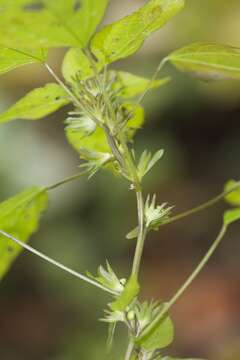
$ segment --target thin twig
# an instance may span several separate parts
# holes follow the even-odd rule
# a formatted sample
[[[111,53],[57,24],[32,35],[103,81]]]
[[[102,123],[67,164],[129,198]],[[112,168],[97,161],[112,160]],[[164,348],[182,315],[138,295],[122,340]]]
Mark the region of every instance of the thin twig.
[[[33,254],[39,257],[57,267],[73,276],[78,278],[105,291],[114,295],[118,295],[117,293],[106,287],[93,280],[88,277],[69,268],[55,260],[51,258],[23,242],[9,234],[1,230],[0,229],[0,234],[16,243]]]

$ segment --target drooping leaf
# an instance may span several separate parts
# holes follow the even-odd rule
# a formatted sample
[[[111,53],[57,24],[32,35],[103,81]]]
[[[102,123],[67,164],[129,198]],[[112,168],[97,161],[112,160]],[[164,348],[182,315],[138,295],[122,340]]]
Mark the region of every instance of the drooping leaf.
[[[113,76],[115,76],[116,80],[113,85],[114,89],[119,91],[119,95],[123,97],[124,98],[132,98],[143,93],[151,84],[150,89],[155,89],[169,83],[171,77],[167,77],[160,79],[152,81],[149,79],[143,78],[130,73],[119,71],[112,71]]]
[[[0,0],[0,18],[1,28],[5,30],[0,32],[0,44],[6,46],[18,48],[19,44],[24,48],[37,48],[42,47],[46,48],[68,46],[79,46],[84,47],[94,33],[98,25],[101,21],[107,7],[109,0],[22,0]]]
[[[54,112],[63,106],[70,102],[66,93],[60,85],[54,83],[50,83],[43,87],[35,89],[29,93],[6,111],[0,115],[0,123],[11,121],[16,119],[35,120],[39,119],[45,116]]]
[[[136,338],[136,343],[142,347],[146,350],[153,351],[159,349],[165,348],[171,344],[174,338],[174,328],[172,320],[167,315],[154,330],[153,332],[148,335],[148,337],[143,339],[144,340],[138,341]]]
[[[235,208],[231,210],[227,210],[224,214],[224,224],[227,226],[235,222],[240,220],[240,208]]]
[[[36,187],[32,187],[5,201],[0,204],[0,229],[22,241],[26,242],[33,233],[37,230],[40,217],[44,210],[47,208],[48,200],[47,194],[43,188]],[[21,251],[21,247],[17,244],[1,235],[0,236],[0,278],[2,278],[9,269],[14,260]]]
[[[74,78],[78,77],[78,79],[83,80],[84,80],[92,76],[94,73],[90,60],[88,58],[80,48],[71,48],[66,54],[63,61],[62,68],[62,72],[64,77],[66,81],[70,83],[72,82]]]
[[[226,184],[224,188],[224,191],[229,191],[233,190],[233,191],[229,193],[229,194],[225,196],[225,200],[230,204],[234,206],[240,206],[240,182],[238,182],[234,180],[229,180]]]
[[[225,45],[210,43],[194,43],[178,50],[168,56],[168,60],[179,69],[183,71],[205,80],[237,79],[240,79],[240,49]]]
[[[100,61],[106,64],[113,62],[131,55],[137,51],[148,37],[163,26],[184,7],[185,0],[150,0],[141,8],[137,11],[123,18],[116,22],[106,26],[94,36],[91,45],[92,52]]]
[[[138,294],[140,290],[140,288],[137,280],[135,276],[131,276],[127,283],[126,284],[123,291],[119,297],[118,296],[117,300],[110,304],[111,309],[114,311],[124,311],[132,302],[136,297]]]
[[[47,51],[44,51],[43,49],[32,51],[28,50],[25,54],[24,50],[17,50],[9,48],[4,47],[0,47],[0,75],[1,75],[18,67],[29,64],[38,62],[42,62],[46,59],[47,55]]]

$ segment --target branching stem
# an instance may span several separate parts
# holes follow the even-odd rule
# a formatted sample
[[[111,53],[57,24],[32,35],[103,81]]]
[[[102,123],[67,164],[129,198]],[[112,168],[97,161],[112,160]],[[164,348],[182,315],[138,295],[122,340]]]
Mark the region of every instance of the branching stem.
[[[50,191],[55,189],[67,183],[77,180],[84,175],[88,174],[89,172],[89,170],[85,170],[87,171],[80,172],[76,174],[65,178],[53,184],[46,187],[46,191]]]
[[[227,229],[227,225],[223,225],[216,239],[211,246],[208,251],[199,264],[188,278],[186,281],[167,304],[159,313],[151,323],[143,330],[138,339],[139,343],[143,341],[153,332],[170,309],[185,292],[199,274],[211,257],[219,245],[225,234]]]
[[[1,230],[0,229],[0,234],[16,243],[33,254],[52,264],[56,267],[57,267],[73,276],[78,278],[105,291],[114,295],[118,295],[117,293],[112,290],[111,290],[90,278],[71,269],[44,254],[30,246],[26,244],[18,239],[17,239],[11,235]]]
[[[184,212],[176,215],[170,218],[160,225],[163,226],[169,224],[182,219],[189,216],[193,215],[199,212],[207,209],[214,205],[223,199],[228,195],[239,188],[240,186],[240,182],[237,182],[235,186],[232,187],[232,189],[225,191],[215,197],[200,205]]]

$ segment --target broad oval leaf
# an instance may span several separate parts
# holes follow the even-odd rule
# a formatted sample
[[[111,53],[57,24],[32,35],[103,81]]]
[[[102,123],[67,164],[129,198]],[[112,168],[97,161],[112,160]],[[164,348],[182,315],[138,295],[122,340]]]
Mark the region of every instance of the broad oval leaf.
[[[47,51],[46,51],[42,49],[33,51],[29,51],[19,50],[3,47],[0,47],[0,75],[1,75],[16,68],[21,66],[38,62],[44,62],[46,59],[47,55]]]
[[[0,123],[8,122],[16,119],[35,120],[39,119],[45,116],[54,112],[66,104],[70,103],[68,96],[65,91],[60,85],[54,83],[50,83],[43,87],[35,89],[29,93],[6,111],[0,115]]]
[[[84,80],[94,75],[94,71],[90,61],[88,58],[80,48],[71,48],[66,54],[63,61],[62,68],[62,72],[64,77],[67,82],[71,83],[76,77],[81,80]]]
[[[155,80],[153,80],[141,77],[127,72],[117,71],[112,71],[111,73],[113,78],[114,76],[116,79],[113,86],[114,90],[119,91],[119,95],[123,97],[124,98],[132,98],[143,93],[147,89],[156,89],[170,82],[170,77],[166,77],[161,79]]]
[[[179,69],[185,72],[189,72],[191,74],[204,80],[211,80],[234,79],[240,79],[240,49],[230,46],[212,43],[194,43],[172,53],[167,59]]]
[[[224,214],[224,222],[225,226],[228,226],[233,223],[240,220],[240,208],[235,208],[231,210],[227,210]]]
[[[229,194],[225,196],[225,200],[230,204],[234,206],[240,206],[240,182],[238,182],[234,180],[229,180],[226,184],[224,188],[224,191],[231,191]],[[230,190],[234,190],[232,191]]]
[[[135,12],[121,19],[120,20],[105,27],[95,35],[91,43],[91,48],[93,53],[99,60],[105,64],[113,62],[131,55],[137,51],[148,37],[163,26],[184,7],[185,1],[183,0],[150,0],[141,8]]]
[[[117,300],[110,304],[111,309],[114,311],[124,311],[132,302],[137,296],[140,290],[140,286],[139,285],[136,277],[132,275],[126,284],[122,293],[121,294],[117,299]]]
[[[47,207],[48,201],[48,197],[44,188],[38,187],[32,187],[5,201],[0,204],[0,229],[9,234],[25,242],[26,242],[33,233],[37,230],[40,217],[43,212]],[[17,244],[0,234],[0,279],[4,276],[9,269],[14,260],[21,251],[21,247]]]
[[[0,32],[0,44],[16,48],[21,44],[21,47],[28,48],[74,46],[79,46],[84,47],[94,33],[98,25],[101,21],[107,7],[109,0],[17,0],[0,0],[0,19],[1,27],[5,30]]]
[[[142,347],[146,350],[153,351],[159,349],[165,348],[171,344],[174,338],[174,328],[173,323],[170,317],[166,316],[159,324],[152,333],[147,336],[149,337],[142,339],[144,340],[138,341],[136,338],[136,343]]]

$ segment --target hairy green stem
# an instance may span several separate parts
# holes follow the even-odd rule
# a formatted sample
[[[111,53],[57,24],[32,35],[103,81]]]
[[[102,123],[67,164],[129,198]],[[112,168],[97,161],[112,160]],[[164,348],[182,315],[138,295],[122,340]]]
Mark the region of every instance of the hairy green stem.
[[[130,360],[131,358],[132,352],[133,354],[134,347],[135,347],[133,342],[131,341],[130,341],[125,355],[124,360]]]
[[[160,225],[163,226],[169,224],[182,219],[186,217],[190,216],[199,212],[207,209],[214,205],[223,199],[229,194],[236,190],[240,187],[240,182],[237,182],[235,186],[231,189],[223,192],[215,197],[204,203],[198,206],[184,212],[176,215],[170,218]]]
[[[1,230],[0,229],[0,234],[9,239],[13,241],[23,248],[27,250],[33,254],[39,257],[66,272],[72,275],[73,276],[78,278],[105,291],[114,295],[118,295],[117,293],[111,290],[90,278],[71,269],[53,259],[37,250],[23,242],[9,234]]]
[[[89,172],[89,170],[87,170],[82,172],[76,173],[77,174],[65,178],[53,184],[46,187],[45,189],[46,191],[50,191],[55,189],[63,185],[73,181],[77,180],[84,175],[88,174]]]
[[[143,93],[139,98],[137,102],[138,105],[142,103],[142,102],[145,98],[147,94],[151,88],[155,79],[156,79],[159,73],[162,69],[165,64],[168,60],[167,58],[164,58],[160,63],[157,68],[152,77],[148,85]]]
[[[167,304],[159,313],[151,323],[145,328],[137,339],[138,343],[140,343],[146,339],[151,335],[167,313],[170,309],[177,301],[183,294],[192,283],[193,281],[198,275],[205,266],[219,245],[225,234],[227,229],[227,225],[223,225],[216,239],[211,246],[208,251],[199,264],[181,287]]]
[[[141,262],[144,246],[146,236],[146,232],[144,224],[144,201],[142,192],[141,190],[136,192],[137,199],[138,217],[138,225],[139,223],[138,229],[139,229],[136,248],[135,251],[132,269],[132,275],[137,277],[138,278]]]

